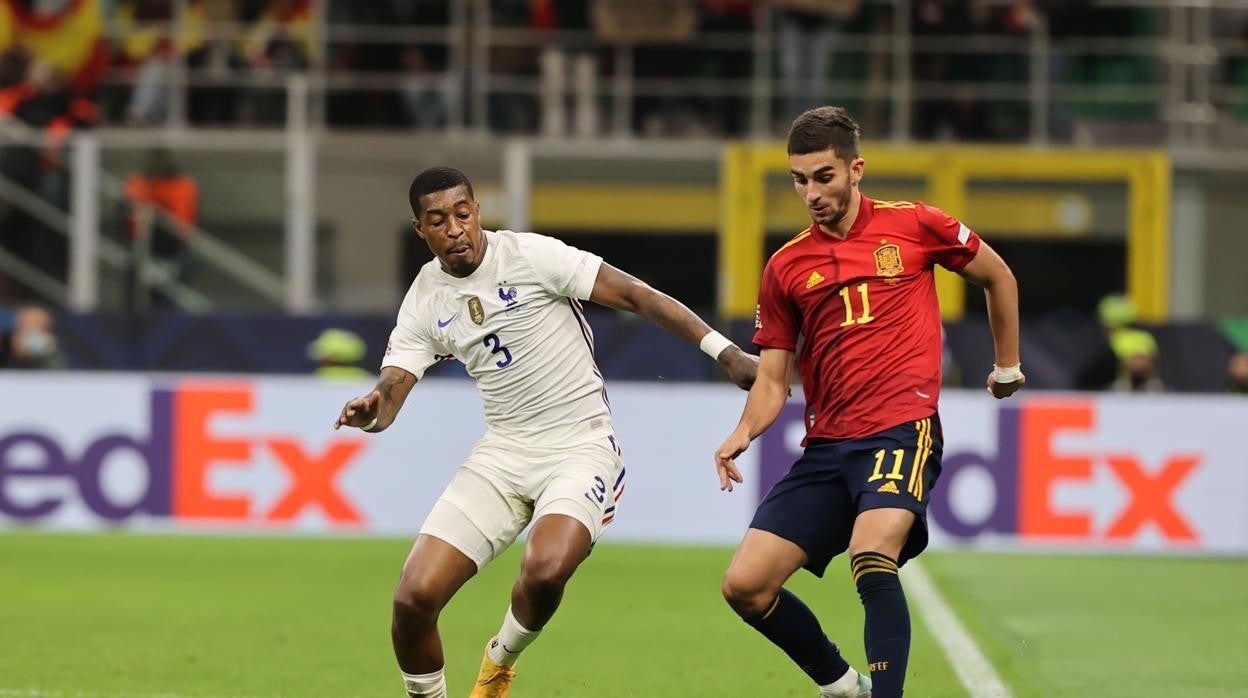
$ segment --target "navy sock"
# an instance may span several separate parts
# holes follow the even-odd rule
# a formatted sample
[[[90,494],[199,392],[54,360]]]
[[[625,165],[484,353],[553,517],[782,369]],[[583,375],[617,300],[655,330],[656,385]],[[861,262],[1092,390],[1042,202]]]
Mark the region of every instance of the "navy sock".
[[[880,553],[868,552],[852,556],[851,570],[865,611],[864,641],[873,685],[873,698],[898,698],[902,696],[910,646],[911,632],[908,607],[898,575],[896,561]]]
[[[850,669],[836,645],[827,638],[814,614],[797,596],[782,588],[769,610],[762,616],[747,622],[786,653],[799,667],[819,685],[829,684],[841,678]]]

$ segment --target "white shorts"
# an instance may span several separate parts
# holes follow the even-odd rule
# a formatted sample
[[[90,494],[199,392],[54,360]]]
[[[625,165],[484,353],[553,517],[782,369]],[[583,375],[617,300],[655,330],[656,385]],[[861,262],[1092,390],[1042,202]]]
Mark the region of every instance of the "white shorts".
[[[506,550],[530,522],[548,514],[563,514],[579,520],[590,533],[591,541],[596,542],[614,518],[624,487],[624,466],[618,440],[607,431],[599,439],[572,447],[538,447],[488,435],[477,443],[431,510],[419,532],[448,542],[475,562],[479,569]]]

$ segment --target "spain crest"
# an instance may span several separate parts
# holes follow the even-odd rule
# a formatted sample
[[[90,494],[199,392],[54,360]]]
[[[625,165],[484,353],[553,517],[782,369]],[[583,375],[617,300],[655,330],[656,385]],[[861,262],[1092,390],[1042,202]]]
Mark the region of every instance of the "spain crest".
[[[485,313],[482,303],[478,297],[474,296],[468,299],[468,306],[470,318],[476,325],[482,325],[485,318]]]
[[[904,267],[899,246],[895,244],[887,244],[881,246],[874,251],[875,262],[877,275],[884,277],[894,277],[900,274],[904,271]]]

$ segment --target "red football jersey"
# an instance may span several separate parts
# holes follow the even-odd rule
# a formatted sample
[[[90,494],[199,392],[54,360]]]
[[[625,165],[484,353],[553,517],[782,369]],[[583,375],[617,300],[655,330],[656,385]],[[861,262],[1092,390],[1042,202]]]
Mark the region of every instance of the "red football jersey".
[[[978,236],[963,224],[938,209],[919,203],[874,201],[863,195],[858,215],[845,240],[839,240],[813,225],[781,247],[768,262],[762,277],[754,343],[760,347],[796,351],[799,334],[803,340],[798,362],[807,406],[807,437],[842,439],[872,435],[906,422],[928,417],[936,410],[941,382],[942,339],[940,314],[933,273],[935,264],[957,271],[973,259],[981,245]]]

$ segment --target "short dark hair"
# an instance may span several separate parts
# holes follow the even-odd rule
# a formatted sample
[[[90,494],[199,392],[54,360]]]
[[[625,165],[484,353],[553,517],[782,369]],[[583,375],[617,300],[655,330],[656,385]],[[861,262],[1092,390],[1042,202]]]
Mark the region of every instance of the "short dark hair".
[[[438,166],[424,170],[413,179],[409,189],[409,203],[414,214],[419,216],[421,212],[419,200],[422,196],[436,192],[443,191],[462,185],[466,187],[470,198],[475,199],[472,184],[465,174],[454,168]]]
[[[840,107],[824,106],[807,110],[794,120],[789,131],[787,145],[789,155],[799,155],[818,152],[831,148],[844,160],[853,160],[859,156],[859,145],[860,129],[857,123],[851,118],[846,110]]]

